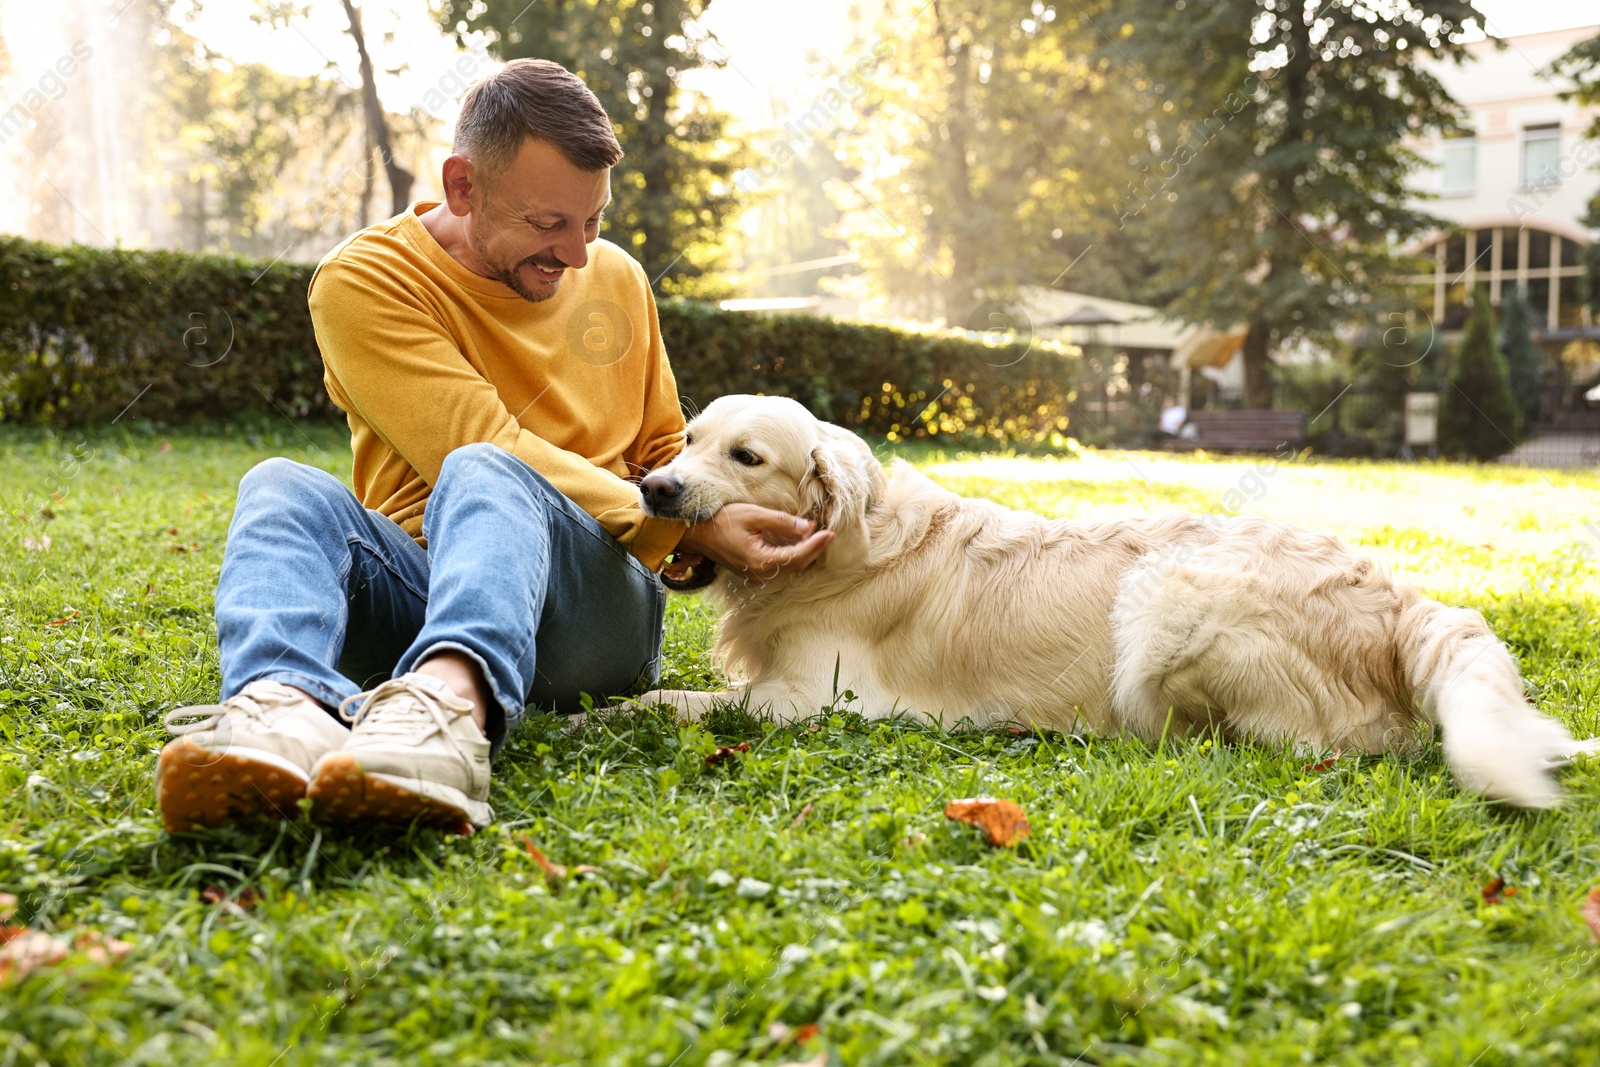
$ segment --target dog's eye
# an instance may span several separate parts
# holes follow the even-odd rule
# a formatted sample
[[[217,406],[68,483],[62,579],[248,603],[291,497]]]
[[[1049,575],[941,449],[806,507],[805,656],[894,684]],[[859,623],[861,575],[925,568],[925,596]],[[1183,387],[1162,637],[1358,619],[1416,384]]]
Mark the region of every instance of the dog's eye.
[[[736,448],[731,453],[732,458],[737,462],[743,465],[754,467],[762,464],[763,460],[758,456],[747,449],[743,448]]]

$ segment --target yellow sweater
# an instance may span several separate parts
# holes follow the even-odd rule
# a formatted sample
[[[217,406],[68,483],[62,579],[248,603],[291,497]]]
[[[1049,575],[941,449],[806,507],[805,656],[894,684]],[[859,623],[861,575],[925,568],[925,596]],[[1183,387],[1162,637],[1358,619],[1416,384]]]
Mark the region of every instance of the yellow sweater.
[[[604,239],[592,243],[588,265],[566,273],[554,298],[530,304],[499,282],[475,275],[448,255],[417,217],[435,204],[423,201],[399,216],[360,231],[331,251],[313,275],[308,301],[331,398],[348,416],[354,456],[353,481],[362,504],[389,516],[420,542],[425,502],[448,452],[467,443],[491,442],[521,458],[599,522],[645,566],[658,571],[685,531],[684,524],[645,516],[636,487],[624,479],[664,464],[681,449],[684,424],[649,285],[640,264]]]

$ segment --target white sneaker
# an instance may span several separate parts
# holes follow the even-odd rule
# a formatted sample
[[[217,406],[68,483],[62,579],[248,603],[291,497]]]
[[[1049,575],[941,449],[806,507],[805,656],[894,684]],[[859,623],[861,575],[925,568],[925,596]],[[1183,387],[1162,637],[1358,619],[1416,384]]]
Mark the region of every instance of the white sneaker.
[[[155,780],[158,803],[168,831],[183,832],[258,813],[292,819],[311,779],[311,771],[320,758],[344,744],[350,732],[322,707],[299,692],[272,680],[254,681],[222,704],[184,707],[168,713],[163,721],[175,738],[164,747],[158,760]]]
[[[319,815],[345,822],[370,819],[399,824],[424,823],[467,833],[494,820],[488,799],[490,772],[490,744],[472,718],[473,704],[456,695],[441,679],[411,672],[382,683],[376,689],[345,700],[339,713],[353,724],[350,738],[340,751],[327,753],[318,761],[306,794],[316,802]],[[353,716],[346,708],[360,701]]]

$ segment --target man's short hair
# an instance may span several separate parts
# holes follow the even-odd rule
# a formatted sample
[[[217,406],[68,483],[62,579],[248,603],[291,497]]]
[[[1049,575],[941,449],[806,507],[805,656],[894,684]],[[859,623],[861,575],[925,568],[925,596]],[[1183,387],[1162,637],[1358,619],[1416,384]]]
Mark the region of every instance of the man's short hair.
[[[477,82],[468,90],[456,125],[452,152],[468,157],[486,181],[506,170],[529,137],[549,142],[571,165],[592,173],[615,165],[624,155],[607,114],[595,94],[578,77],[551,60],[519,59],[508,62],[500,71]]]

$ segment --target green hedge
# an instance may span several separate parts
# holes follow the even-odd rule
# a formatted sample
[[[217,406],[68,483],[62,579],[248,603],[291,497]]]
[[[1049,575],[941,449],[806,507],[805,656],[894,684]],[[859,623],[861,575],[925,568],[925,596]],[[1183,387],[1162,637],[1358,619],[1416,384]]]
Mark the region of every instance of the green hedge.
[[[136,402],[138,417],[173,424],[272,410],[297,419],[341,419],[327,397],[305,298],[312,266],[175,253],[60,247],[0,237],[0,420],[65,427],[108,423]],[[902,438],[950,434],[1036,442],[1065,431],[1077,370],[1076,357],[1043,343],[990,345],[960,336],[918,333],[797,316],[754,315],[669,299],[659,306],[663,334],[684,396],[695,406],[727,393],[755,392],[793,396],[825,419],[862,431]]]

